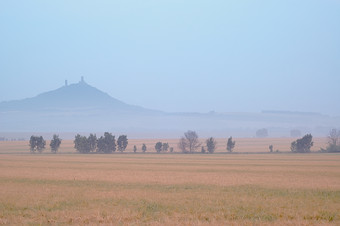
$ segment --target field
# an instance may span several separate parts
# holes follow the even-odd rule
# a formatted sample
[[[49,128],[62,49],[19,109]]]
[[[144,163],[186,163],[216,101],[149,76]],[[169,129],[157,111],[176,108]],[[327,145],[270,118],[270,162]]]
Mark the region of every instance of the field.
[[[142,143],[148,144],[149,153],[125,154],[93,154],[83,155],[75,153],[72,147],[72,141],[65,141],[58,154],[50,154],[47,149],[44,154],[29,154],[27,142],[0,142],[0,224],[61,224],[71,224],[174,225],[224,225],[228,224],[241,225],[340,225],[340,155],[315,153],[309,154],[293,154],[288,152],[291,139],[285,138],[276,139],[236,139],[236,151],[244,154],[224,154],[224,140],[219,141],[220,145],[216,154],[156,154],[152,148],[156,140],[130,140],[129,152],[135,143],[139,148]],[[262,154],[256,152],[269,152],[268,144],[274,144],[274,150],[279,149],[280,153]],[[315,150],[324,145],[325,139],[315,139]],[[175,146],[176,140],[169,140],[170,146]]]

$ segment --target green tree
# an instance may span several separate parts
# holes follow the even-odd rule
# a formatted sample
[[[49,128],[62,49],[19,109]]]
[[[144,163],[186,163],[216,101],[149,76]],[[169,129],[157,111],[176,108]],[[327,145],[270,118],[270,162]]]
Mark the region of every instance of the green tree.
[[[97,150],[98,152],[107,153],[111,153],[116,151],[116,145],[115,136],[114,136],[110,133],[109,132],[105,132],[104,135],[99,138],[97,142]]]
[[[128,144],[128,140],[126,135],[120,135],[118,138],[117,142],[118,148],[119,151],[121,152],[125,151],[126,148]]]
[[[86,136],[82,136],[78,134],[75,137],[74,144],[74,148],[80,153],[89,153],[91,150],[91,145],[87,137]]]
[[[207,139],[206,142],[207,149],[209,153],[214,153],[214,152],[216,148],[217,143],[213,137],[211,137]]]
[[[142,149],[142,150],[144,154],[147,150],[147,147],[143,142]]]
[[[155,145],[155,150],[158,152],[156,153],[160,153],[162,150],[163,143],[161,142],[157,142]]]
[[[167,152],[169,148],[169,144],[167,143],[163,143],[162,146],[162,150],[165,152]]]
[[[306,134],[305,136],[300,139],[296,139],[298,140],[292,142],[291,145],[291,150],[292,152],[301,153],[306,153],[310,152],[310,148],[313,146],[312,135],[310,134]]]
[[[273,145],[269,145],[269,148],[270,152],[273,152]]]
[[[58,150],[60,146],[62,140],[60,139],[58,135],[55,134],[54,133],[53,138],[50,143],[51,152],[54,153],[56,153]]]
[[[227,150],[230,152],[232,152],[235,146],[235,141],[232,140],[232,137],[229,137],[227,143]]]
[[[171,153],[175,150],[174,149],[173,147],[170,147],[170,151]]]
[[[138,152],[137,151],[137,148],[135,144],[133,149],[134,153]]]
[[[204,153],[202,154],[206,153],[205,147],[203,145],[201,148],[201,153]]]
[[[29,144],[30,148],[30,150],[32,153],[36,153],[34,152],[37,151],[40,153],[45,149],[46,142],[43,138],[42,136],[33,136],[33,134],[30,138]]]
[[[94,152],[97,148],[97,140],[98,142],[96,135],[91,133],[88,138],[87,137],[90,147],[90,151]]]

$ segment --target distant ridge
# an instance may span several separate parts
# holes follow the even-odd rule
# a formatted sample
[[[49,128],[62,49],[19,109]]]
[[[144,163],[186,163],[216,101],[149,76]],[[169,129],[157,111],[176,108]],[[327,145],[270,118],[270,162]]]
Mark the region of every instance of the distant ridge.
[[[102,110],[120,112],[153,112],[153,110],[146,109],[142,107],[127,104],[119,100],[112,97],[96,88],[89,85],[82,79],[79,83],[66,85],[55,90],[43,93],[31,98],[27,98],[22,100],[9,101],[0,103],[0,112],[9,111],[61,111],[68,110],[66,111],[83,110]]]
[[[321,116],[324,114],[313,112],[308,112],[292,111],[281,111],[269,110],[265,110],[263,111],[262,112],[262,113],[267,114],[279,114],[296,115],[302,115],[309,116],[307,115],[314,116]]]
[[[9,101],[0,103],[0,132],[54,132],[58,133],[65,132],[103,132],[108,131],[129,134],[141,134],[149,137],[180,136],[189,129],[197,131],[202,137],[216,136],[220,137],[237,136],[254,136],[257,129],[267,128],[271,136],[290,136],[290,129],[298,129],[303,132],[317,134],[324,136],[328,133],[330,128],[340,128],[340,122],[339,118],[313,113],[282,111],[264,111],[260,113],[237,113],[233,112],[219,113],[215,112],[203,113],[168,113],[127,104],[88,84],[82,79],[80,82],[68,85],[66,81],[64,86],[51,91],[42,93],[34,97],[21,100]]]

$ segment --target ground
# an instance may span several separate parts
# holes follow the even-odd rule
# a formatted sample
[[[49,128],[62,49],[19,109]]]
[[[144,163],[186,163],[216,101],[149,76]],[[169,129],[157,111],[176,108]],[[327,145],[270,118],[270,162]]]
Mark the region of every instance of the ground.
[[[340,155],[319,153],[305,154],[293,154],[284,149],[289,147],[288,139],[243,139],[236,140],[241,154],[225,154],[221,143],[216,154],[156,154],[151,145],[156,142],[152,140],[130,140],[130,146],[146,143],[150,146],[147,154],[78,154],[72,149],[72,141],[64,141],[62,148],[58,154],[50,154],[47,149],[44,154],[30,154],[27,142],[0,142],[0,224],[112,224],[135,225],[203,225],[207,224],[220,225],[230,224],[239,225],[340,225],[340,219]],[[268,152],[269,142],[283,150],[278,153],[255,153],[265,148]],[[176,141],[169,141],[170,145],[174,145]],[[325,141],[321,139],[317,143],[321,143]]]

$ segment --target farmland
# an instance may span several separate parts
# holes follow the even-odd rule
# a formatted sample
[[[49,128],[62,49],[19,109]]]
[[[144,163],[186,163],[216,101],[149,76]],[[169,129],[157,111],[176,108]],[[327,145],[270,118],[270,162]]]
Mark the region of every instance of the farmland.
[[[152,146],[159,140],[130,140],[128,149],[130,153],[133,145],[137,145],[139,149],[137,154],[78,154],[74,151],[72,141],[64,141],[58,154],[52,154],[47,150],[42,154],[29,154],[27,141],[9,142],[0,142],[0,224],[130,224],[135,225],[186,224],[203,225],[207,224],[222,225],[226,224],[303,225],[319,224],[330,225],[340,225],[340,219],[340,155],[315,153],[309,154],[293,154],[289,152],[290,137],[273,139],[236,139],[235,152],[242,154],[225,154],[225,140],[218,140],[219,144],[216,154],[156,154]],[[325,144],[326,140],[322,138],[315,139],[314,151]],[[259,152],[268,152],[268,144],[273,144],[275,150],[280,149],[279,153],[264,154]],[[145,142],[149,148],[146,154],[140,153],[140,145]],[[177,140],[163,140],[175,147]]]

